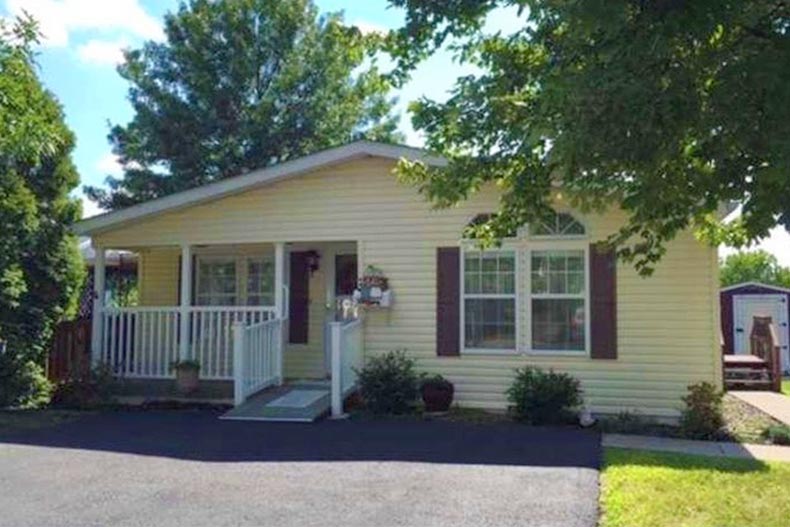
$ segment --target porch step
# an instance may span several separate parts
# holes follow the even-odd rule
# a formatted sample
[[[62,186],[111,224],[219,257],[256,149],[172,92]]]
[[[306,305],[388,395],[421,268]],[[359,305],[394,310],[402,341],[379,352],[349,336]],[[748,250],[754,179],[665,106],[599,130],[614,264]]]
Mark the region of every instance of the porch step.
[[[312,422],[328,413],[330,406],[330,393],[327,383],[320,381],[314,382],[298,382],[266,389],[249,398],[242,404],[222,415],[220,419],[234,420],[291,422]]]
[[[729,390],[737,389],[760,390],[770,390],[772,387],[771,371],[766,362],[758,357],[750,355],[726,355],[724,358],[724,379],[725,387]]]

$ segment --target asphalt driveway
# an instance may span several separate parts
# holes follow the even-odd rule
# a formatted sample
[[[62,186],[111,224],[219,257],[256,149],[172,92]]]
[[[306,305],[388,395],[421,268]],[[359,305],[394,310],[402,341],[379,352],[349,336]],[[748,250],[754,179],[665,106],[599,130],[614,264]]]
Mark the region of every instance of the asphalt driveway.
[[[120,412],[94,415],[76,422],[0,441],[0,526],[176,526],[264,525],[269,526],[495,526],[499,525],[593,527],[597,519],[599,436],[574,429],[532,428],[508,423],[477,425],[462,423],[397,420],[369,421],[327,421],[315,424],[288,424],[220,421],[212,411],[188,412]]]

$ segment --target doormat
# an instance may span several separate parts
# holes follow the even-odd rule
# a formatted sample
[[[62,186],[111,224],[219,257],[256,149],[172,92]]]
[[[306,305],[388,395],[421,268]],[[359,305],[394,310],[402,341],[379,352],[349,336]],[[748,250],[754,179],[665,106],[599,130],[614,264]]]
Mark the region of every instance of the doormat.
[[[324,390],[303,390],[295,389],[280,397],[269,402],[266,406],[270,407],[291,408],[304,408],[309,406],[328,394],[328,392]]]

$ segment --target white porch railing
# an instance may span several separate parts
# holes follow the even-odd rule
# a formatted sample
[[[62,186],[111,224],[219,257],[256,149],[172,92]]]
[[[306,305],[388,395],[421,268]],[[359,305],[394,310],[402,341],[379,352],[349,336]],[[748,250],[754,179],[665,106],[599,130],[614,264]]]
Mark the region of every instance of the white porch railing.
[[[246,326],[258,324],[275,318],[275,309],[267,307],[247,306],[195,306],[190,309],[190,337],[189,358],[198,361],[201,365],[200,377],[204,379],[210,379],[222,380],[233,379],[233,338],[232,329],[234,324],[238,322]]]
[[[362,367],[364,356],[363,328],[362,319],[358,319],[348,322],[331,322],[331,410],[333,418],[343,415],[343,401],[356,385],[357,381],[357,376],[354,370]]]
[[[120,377],[173,378],[171,363],[179,358],[180,330],[180,307],[167,307],[104,308],[102,316],[101,335],[101,361],[109,365],[115,374]],[[275,318],[275,308],[256,306],[193,306],[188,309],[187,355],[184,359],[197,360],[201,365],[200,375],[202,379],[233,380],[233,325],[238,322],[246,326],[258,324]]]
[[[234,401],[236,405],[243,403],[247,397],[269,386],[280,383],[282,379],[282,364],[283,328],[282,319],[274,319],[244,327],[244,322],[238,322],[233,325],[234,339],[233,353],[234,357]]]
[[[167,378],[172,376],[170,365],[178,356],[179,309],[175,307],[134,307],[105,309],[103,314],[102,333],[102,361],[109,366],[115,375],[125,377]]]

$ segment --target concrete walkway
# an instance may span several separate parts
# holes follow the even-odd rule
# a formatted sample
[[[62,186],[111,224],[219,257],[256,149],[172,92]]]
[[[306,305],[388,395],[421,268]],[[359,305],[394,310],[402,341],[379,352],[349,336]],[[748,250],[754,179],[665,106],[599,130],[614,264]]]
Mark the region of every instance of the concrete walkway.
[[[701,441],[636,435],[606,434],[602,436],[602,446],[607,447],[648,450],[719,457],[727,457],[773,461],[790,462],[790,447],[771,445],[744,444],[727,442]]]
[[[790,426],[790,397],[780,393],[764,391],[729,391],[728,393],[749,404],[789,426]]]

